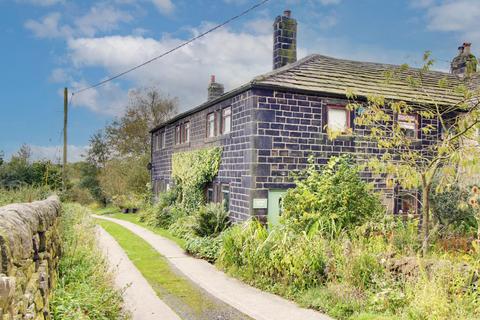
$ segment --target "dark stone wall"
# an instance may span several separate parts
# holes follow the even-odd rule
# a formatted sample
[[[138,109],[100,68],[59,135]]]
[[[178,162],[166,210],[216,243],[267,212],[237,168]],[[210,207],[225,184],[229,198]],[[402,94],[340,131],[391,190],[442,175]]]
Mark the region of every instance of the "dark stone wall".
[[[253,168],[254,178],[254,197],[263,198],[267,197],[269,189],[286,189],[294,186],[290,173],[301,170],[306,168],[309,155],[313,155],[319,165],[326,164],[331,157],[346,154],[352,154],[360,162],[370,158],[378,156],[380,152],[375,143],[351,136],[340,136],[333,140],[328,139],[324,128],[327,124],[327,105],[345,105],[349,102],[345,99],[332,98],[316,95],[297,94],[285,91],[258,90],[254,93],[258,96],[258,103],[254,111],[256,122],[256,134],[252,137],[256,151],[256,161]],[[374,189],[382,192],[384,204],[392,211],[400,204],[394,202],[395,191],[387,187],[385,177],[375,175],[370,172],[362,172],[362,178],[374,184]],[[435,131],[427,135],[423,134],[420,130],[417,146],[419,148],[432,143],[437,137],[439,133]],[[351,112],[351,121],[355,136],[361,136],[367,133],[365,128],[354,126],[354,113]],[[426,119],[420,119],[419,128],[428,124],[437,127],[436,120]],[[266,219],[267,209],[256,209],[254,214],[262,219]]]
[[[250,90],[243,93],[172,123],[154,133],[166,132],[166,148],[152,154],[152,179],[171,184],[171,159],[173,153],[192,150],[214,146],[219,146],[223,147],[222,159],[218,175],[214,182],[228,184],[230,191],[230,210],[231,218],[235,220],[243,220],[248,219],[250,212],[251,174],[250,169],[253,158],[253,148],[249,137],[254,133],[252,111],[257,101]],[[212,112],[218,112],[217,121],[221,116],[220,111],[227,106],[232,106],[232,128],[230,134],[218,135],[213,138],[206,138],[206,116]],[[182,145],[175,145],[175,126],[190,120],[191,129],[190,142]],[[221,126],[217,122],[217,130]]]
[[[253,214],[265,221],[268,209],[252,209],[253,198],[267,198],[269,189],[286,189],[294,186],[290,173],[306,168],[309,155],[313,155],[319,165],[326,164],[331,157],[351,153],[360,162],[379,155],[380,151],[373,142],[351,136],[340,136],[333,140],[329,140],[325,131],[327,106],[347,104],[347,100],[311,94],[303,94],[265,89],[251,89],[241,94],[179,120],[158,131],[166,130],[166,149],[153,153],[152,170],[152,179],[170,182],[172,153],[211,146],[223,146],[222,159],[218,176],[214,182],[230,184],[230,210],[232,219],[237,221],[246,219]],[[211,139],[206,139],[206,115],[213,111],[218,111],[227,106],[232,106],[232,130],[230,134],[218,136]],[[377,176],[369,172],[362,172],[362,178],[373,183],[376,190],[382,192],[385,205],[392,211],[401,209],[401,202],[394,200],[395,193],[393,189],[387,187],[385,177]],[[175,125],[189,120],[191,124],[191,143],[174,147],[174,137]],[[421,148],[433,142],[440,133],[435,131],[427,135],[420,131],[417,147]],[[354,125],[354,116],[352,111],[351,122],[356,135],[366,135],[366,129]],[[419,119],[420,127],[430,124],[437,128],[435,120]]]

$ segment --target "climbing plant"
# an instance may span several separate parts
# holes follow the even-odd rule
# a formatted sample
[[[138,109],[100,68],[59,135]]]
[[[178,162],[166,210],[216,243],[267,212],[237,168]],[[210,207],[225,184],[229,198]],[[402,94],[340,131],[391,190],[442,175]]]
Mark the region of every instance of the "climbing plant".
[[[209,148],[186,152],[175,153],[172,157],[172,174],[176,187],[179,188],[180,199],[180,204],[186,209],[194,210],[205,202],[205,197],[203,191],[206,184],[212,181],[217,174],[219,169],[222,149],[218,147]]]

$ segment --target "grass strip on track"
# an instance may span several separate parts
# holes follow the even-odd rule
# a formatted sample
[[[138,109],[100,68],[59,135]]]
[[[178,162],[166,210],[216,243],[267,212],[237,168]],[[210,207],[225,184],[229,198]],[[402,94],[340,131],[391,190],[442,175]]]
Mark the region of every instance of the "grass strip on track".
[[[185,250],[186,242],[185,240],[177,237],[171,234],[171,232],[165,229],[150,226],[145,223],[139,221],[139,216],[136,214],[126,214],[122,213],[118,212],[111,214],[105,214],[106,217],[114,218],[134,223],[142,227],[151,231],[156,234],[173,241],[183,249]],[[96,214],[103,215],[96,210],[95,211]]]
[[[230,306],[216,300],[207,293],[198,287],[192,282],[171,266],[166,258],[156,251],[153,247],[140,237],[127,229],[113,222],[97,219],[97,223],[116,239],[127,255],[149,283],[159,297],[177,313],[183,319],[203,319],[207,320],[214,319],[249,319],[243,315],[236,314],[236,310],[232,311]],[[217,316],[226,314],[230,315],[227,318]]]

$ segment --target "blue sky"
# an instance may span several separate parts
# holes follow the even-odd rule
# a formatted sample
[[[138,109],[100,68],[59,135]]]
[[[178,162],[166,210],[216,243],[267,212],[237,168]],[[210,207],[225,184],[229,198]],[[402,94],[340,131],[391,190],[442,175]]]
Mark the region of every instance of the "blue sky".
[[[167,95],[179,98],[181,111],[204,102],[210,74],[216,74],[219,81],[229,90],[250,80],[253,76],[270,71],[272,38],[271,31],[273,19],[285,9],[291,9],[299,25],[299,57],[314,53],[359,60],[418,65],[425,50],[431,50],[438,61],[436,68],[446,71],[458,45],[465,41],[473,42],[473,53],[480,52],[480,0],[271,0],[267,4],[230,25],[171,55],[106,86],[75,96],[70,112],[70,159],[78,160],[88,144],[89,136],[114,118],[120,116],[128,102],[129,91],[144,86],[157,86]],[[258,1],[254,0],[120,0],[86,1],[49,0],[0,0],[0,32],[2,43],[0,51],[0,89],[1,105],[0,128],[0,149],[10,156],[24,143],[29,144],[36,158],[56,159],[60,154],[63,103],[62,88],[66,86],[74,90],[106,78],[161,53],[200,32],[242,11]]]

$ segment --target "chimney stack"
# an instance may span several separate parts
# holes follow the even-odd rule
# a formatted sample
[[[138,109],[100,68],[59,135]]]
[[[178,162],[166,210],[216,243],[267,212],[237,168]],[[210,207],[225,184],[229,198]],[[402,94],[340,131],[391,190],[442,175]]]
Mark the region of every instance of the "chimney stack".
[[[458,53],[456,57],[452,60],[451,65],[451,73],[458,76],[462,78],[477,71],[477,60],[475,56],[471,52],[471,43],[466,42],[458,48]]]
[[[285,10],[282,16],[278,16],[275,20],[273,27],[274,27],[273,46],[273,69],[279,68],[291,63],[296,62],[297,58],[297,21],[291,17],[291,10]]]
[[[221,84],[216,82],[215,77],[215,75],[211,75],[211,81],[208,88],[208,101],[213,100],[219,97],[224,94],[224,86]]]

